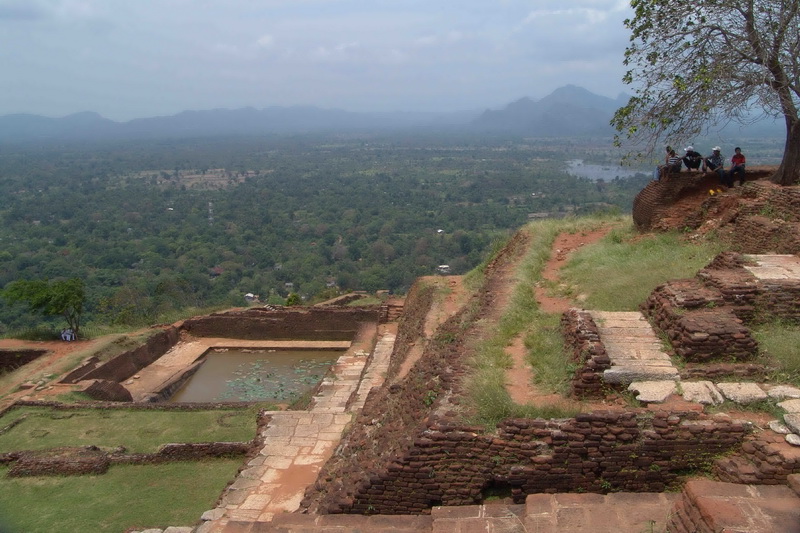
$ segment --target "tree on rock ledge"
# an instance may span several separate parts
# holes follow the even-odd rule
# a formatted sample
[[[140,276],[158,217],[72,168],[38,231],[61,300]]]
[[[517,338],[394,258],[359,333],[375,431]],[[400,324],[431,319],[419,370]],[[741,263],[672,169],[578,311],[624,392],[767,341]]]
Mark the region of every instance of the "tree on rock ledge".
[[[23,302],[27,303],[30,310],[40,312],[46,315],[62,315],[76,336],[78,335],[85,297],[85,289],[84,282],[76,277],[68,280],[51,281],[45,280],[19,280],[9,283],[0,294],[5,299],[10,303]]]
[[[800,182],[800,120],[797,113],[800,102],[800,0],[632,0],[633,16],[624,23],[631,32],[630,43],[625,53],[624,64],[630,68],[622,81],[635,87],[635,96],[615,113],[612,124],[618,130],[617,143],[622,135],[635,144],[645,142],[650,150],[660,140],[670,137],[688,138],[703,132],[711,125],[727,120],[752,121],[756,110],[763,116],[784,117],[787,132],[782,163],[772,180],[784,186]]]

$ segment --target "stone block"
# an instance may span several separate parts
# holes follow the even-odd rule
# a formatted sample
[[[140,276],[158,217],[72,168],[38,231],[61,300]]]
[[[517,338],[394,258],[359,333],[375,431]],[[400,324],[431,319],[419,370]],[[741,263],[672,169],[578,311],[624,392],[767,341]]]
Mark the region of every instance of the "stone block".
[[[627,390],[638,393],[636,397],[637,400],[644,403],[663,403],[672,394],[677,393],[676,382],[669,380],[661,380],[659,381],[650,381],[634,382],[629,385]]]
[[[783,400],[785,398],[800,398],[800,390],[796,387],[791,387],[788,385],[779,385],[771,388],[766,392],[768,393],[770,398],[775,398],[779,400]]]
[[[717,387],[727,399],[733,402],[741,404],[746,404],[767,399],[767,395],[756,383],[718,383]]]
[[[603,378],[606,383],[626,385],[638,381],[650,381],[669,380],[674,381],[678,379],[679,375],[678,370],[672,367],[639,365],[635,366],[613,366],[603,372]]]
[[[683,398],[688,401],[696,402],[705,405],[716,405],[721,404],[724,400],[722,395],[712,382],[708,381],[700,381],[696,382],[681,382],[681,386],[683,393]]]
[[[790,400],[786,400],[777,404],[777,405],[783,409],[788,413],[800,413],[800,399],[794,399]]]
[[[784,422],[789,429],[796,434],[800,434],[800,413],[789,413],[784,415]]]

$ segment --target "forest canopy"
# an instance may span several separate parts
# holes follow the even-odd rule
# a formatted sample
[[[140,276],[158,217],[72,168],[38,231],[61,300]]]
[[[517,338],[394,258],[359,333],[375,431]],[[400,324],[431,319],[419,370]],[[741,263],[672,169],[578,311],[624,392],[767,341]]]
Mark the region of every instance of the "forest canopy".
[[[608,209],[626,210],[646,178],[593,181],[565,173],[565,160],[577,155],[608,166],[619,158],[607,150],[608,138],[598,142],[553,140],[544,141],[411,138],[362,135],[211,139],[84,146],[20,147],[0,153],[0,288],[16,280],[81,278],[86,286],[85,319],[126,324],[148,324],[172,310],[213,305],[245,305],[244,293],[257,294],[262,302],[284,303],[288,294],[295,291],[305,300],[352,289],[406,291],[416,277],[434,274],[438,265],[447,264],[456,275],[476,266],[495,242],[523,224],[531,213],[554,217]],[[26,325],[32,317],[19,305],[1,305],[0,334]]]

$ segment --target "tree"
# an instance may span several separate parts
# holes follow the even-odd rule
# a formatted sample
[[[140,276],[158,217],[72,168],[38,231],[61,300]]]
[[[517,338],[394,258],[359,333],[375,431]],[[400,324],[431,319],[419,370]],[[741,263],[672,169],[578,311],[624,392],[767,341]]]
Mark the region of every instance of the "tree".
[[[651,151],[660,139],[668,137],[690,138],[721,122],[732,120],[745,124],[763,116],[782,117],[787,128],[783,161],[771,180],[783,185],[790,185],[800,180],[800,46],[800,1],[792,0],[696,0],[691,2],[671,0],[631,0],[635,15],[624,23],[631,32],[630,43],[625,52],[624,64],[630,68],[622,80],[635,86],[635,96],[615,113],[612,123],[621,134],[634,143],[644,142]]]
[[[72,331],[77,335],[80,327],[80,320],[85,299],[85,291],[84,282],[76,277],[68,280],[57,281],[39,280],[19,280],[9,283],[0,294],[10,303],[23,302],[27,303],[31,311],[40,312],[46,315],[63,315]]]

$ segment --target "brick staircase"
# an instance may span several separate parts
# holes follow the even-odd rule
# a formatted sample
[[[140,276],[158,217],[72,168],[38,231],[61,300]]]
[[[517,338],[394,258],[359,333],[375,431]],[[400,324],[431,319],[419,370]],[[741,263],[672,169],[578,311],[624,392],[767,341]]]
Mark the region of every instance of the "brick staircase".
[[[709,533],[726,532],[771,533],[775,532],[788,533],[800,533],[800,475],[790,476],[790,486],[780,485],[744,485],[712,481],[707,479],[697,479],[687,482],[668,523],[668,530],[672,533]]]

